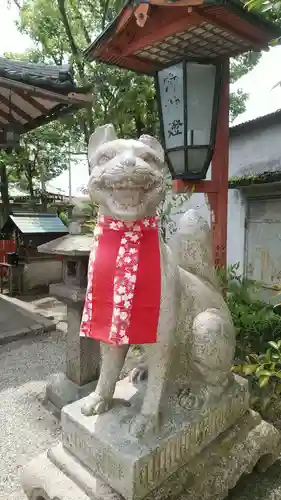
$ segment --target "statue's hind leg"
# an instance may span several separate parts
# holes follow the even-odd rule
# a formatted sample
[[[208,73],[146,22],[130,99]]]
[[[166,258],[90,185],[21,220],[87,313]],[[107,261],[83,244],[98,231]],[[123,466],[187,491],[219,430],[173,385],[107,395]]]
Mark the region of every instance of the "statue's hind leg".
[[[191,355],[192,368],[193,376],[191,376],[190,384],[191,394],[189,398],[189,406],[208,404],[209,398],[218,397],[224,391],[229,382],[231,375],[231,368],[233,360],[235,335],[233,326],[230,317],[224,310],[216,309],[206,309],[195,317],[193,324],[193,329]]]
[[[173,357],[174,348],[176,344],[176,328],[178,317],[180,291],[178,269],[170,259],[170,254],[164,252],[162,256],[163,261],[161,261],[162,269],[167,271],[162,276],[161,288],[162,292],[159,321],[158,326],[157,342],[154,344],[148,344],[144,345],[148,368],[148,377],[147,386],[140,414],[136,416],[131,425],[131,433],[137,437],[141,437],[148,432],[156,430],[160,423],[160,408],[170,374],[170,370]]]

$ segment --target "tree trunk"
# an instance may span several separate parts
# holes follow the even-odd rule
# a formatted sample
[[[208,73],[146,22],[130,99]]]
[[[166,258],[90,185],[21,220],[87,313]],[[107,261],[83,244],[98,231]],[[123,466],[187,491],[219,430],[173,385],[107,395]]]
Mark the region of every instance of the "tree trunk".
[[[8,191],[8,181],[7,170],[5,165],[1,165],[0,168],[0,188],[1,196],[3,211],[3,221],[6,221],[9,216],[10,212],[9,194]]]
[[[141,119],[138,117],[136,116],[134,117],[136,129],[137,135],[137,137],[139,137],[144,134],[145,130],[145,126]]]
[[[72,55],[77,67],[80,82],[82,85],[86,85],[85,72],[85,65],[80,48],[79,47],[75,40],[68,17],[65,4],[65,0],[57,0],[57,3],[61,18],[65,31],[67,37],[69,42]],[[86,116],[83,120],[82,128],[84,136],[86,147],[88,147],[88,145],[90,134],[93,130],[93,123],[92,108],[88,106],[85,112]],[[89,43],[90,40],[90,36],[87,31],[85,26],[83,23],[83,30],[85,38]],[[79,15],[81,23],[83,22],[83,17]],[[87,169],[90,170],[89,164]]]
[[[108,12],[110,4],[110,0],[105,0],[105,3],[103,13],[101,27],[102,32],[105,28]]]
[[[81,52],[76,43],[74,38],[68,18],[65,5],[65,0],[57,0],[57,3],[61,18],[68,40],[70,45],[71,51],[77,66],[78,72],[82,86],[86,84],[85,79],[84,64]]]
[[[30,192],[31,199],[34,199],[35,196],[34,195],[33,180],[32,169],[31,165],[28,165],[26,169],[25,175],[26,175],[27,182],[28,188],[29,194]]]

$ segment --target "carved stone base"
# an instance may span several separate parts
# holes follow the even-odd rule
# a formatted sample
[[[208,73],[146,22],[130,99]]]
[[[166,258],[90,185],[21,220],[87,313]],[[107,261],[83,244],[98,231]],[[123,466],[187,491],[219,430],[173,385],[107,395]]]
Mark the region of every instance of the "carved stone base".
[[[96,380],[87,384],[81,386],[75,383],[68,378],[64,373],[60,372],[55,374],[51,376],[50,380],[46,388],[46,399],[52,403],[56,409],[60,411],[64,406],[74,402],[80,399],[85,397],[95,390],[97,382]]]
[[[159,432],[154,435],[148,435],[139,441],[130,434],[130,426],[135,416],[139,415],[142,398],[142,389],[145,390],[145,384],[138,390],[126,379],[118,382],[115,394],[115,405],[111,411],[101,415],[86,418],[81,411],[83,400],[78,401],[62,409],[62,442],[65,448],[94,473],[98,475],[127,500],[137,500],[143,498],[160,485],[170,476],[191,460],[223,432],[230,427],[249,410],[249,398],[247,382],[239,377],[235,380],[224,393],[203,409],[194,407],[190,410],[186,406],[187,402],[184,397],[167,400],[164,415]],[[120,403],[121,397],[126,405]]]
[[[149,493],[145,500],[197,500],[202,497],[206,500],[221,500],[227,497],[228,491],[234,487],[241,476],[250,473],[256,465],[260,471],[266,470],[276,459],[280,451],[280,434],[272,425],[261,420],[260,415],[248,410],[233,426],[223,433],[190,461],[167,478],[160,486]],[[125,500],[122,496],[115,491],[103,480],[97,477],[62,446],[62,444],[37,458],[26,467],[23,474],[23,484],[24,490],[29,500]]]

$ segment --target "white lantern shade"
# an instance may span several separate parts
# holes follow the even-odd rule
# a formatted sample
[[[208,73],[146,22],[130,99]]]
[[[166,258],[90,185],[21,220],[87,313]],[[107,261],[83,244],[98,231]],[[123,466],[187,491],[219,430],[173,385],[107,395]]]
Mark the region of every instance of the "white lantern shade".
[[[175,65],[157,72],[156,81],[160,114],[160,120],[165,149],[169,166],[173,177],[185,179],[200,179],[205,178],[212,157],[215,141],[216,124],[221,78],[221,65],[209,63],[202,63],[191,61],[183,61]]]

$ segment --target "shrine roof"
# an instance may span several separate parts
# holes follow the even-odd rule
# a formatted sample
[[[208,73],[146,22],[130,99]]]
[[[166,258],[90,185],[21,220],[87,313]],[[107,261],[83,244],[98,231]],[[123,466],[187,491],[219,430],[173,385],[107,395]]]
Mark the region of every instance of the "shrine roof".
[[[62,116],[67,113],[74,112],[78,109],[92,104],[93,97],[89,91],[89,87],[78,88],[74,81],[72,67],[68,65],[59,66],[42,64],[37,64],[0,57],[0,136],[6,128],[13,127],[21,134]],[[0,150],[1,148],[1,136],[0,138]]]
[[[85,51],[85,56],[90,61],[95,60],[135,71],[140,73],[153,74],[158,70],[169,66],[182,59],[209,60],[214,61],[252,51],[266,50],[271,41],[280,37],[281,33],[280,27],[254,12],[247,10],[242,2],[235,0],[140,0],[137,4],[129,0],[112,23],[105,30]]]
[[[68,233],[68,230],[61,220],[56,214],[46,213],[23,213],[14,213],[9,216],[9,218],[15,225],[19,229],[21,233],[25,234],[52,233]]]
[[[15,81],[33,85],[38,85],[47,89],[52,90],[65,89],[74,90],[76,87],[73,77],[73,71],[70,65],[61,65],[61,66],[31,63],[27,61],[21,61],[9,59],[4,57],[0,57],[0,77],[4,77]]]
[[[38,246],[38,253],[54,254],[64,256],[81,257],[88,256],[92,247],[93,234],[69,234]]]

